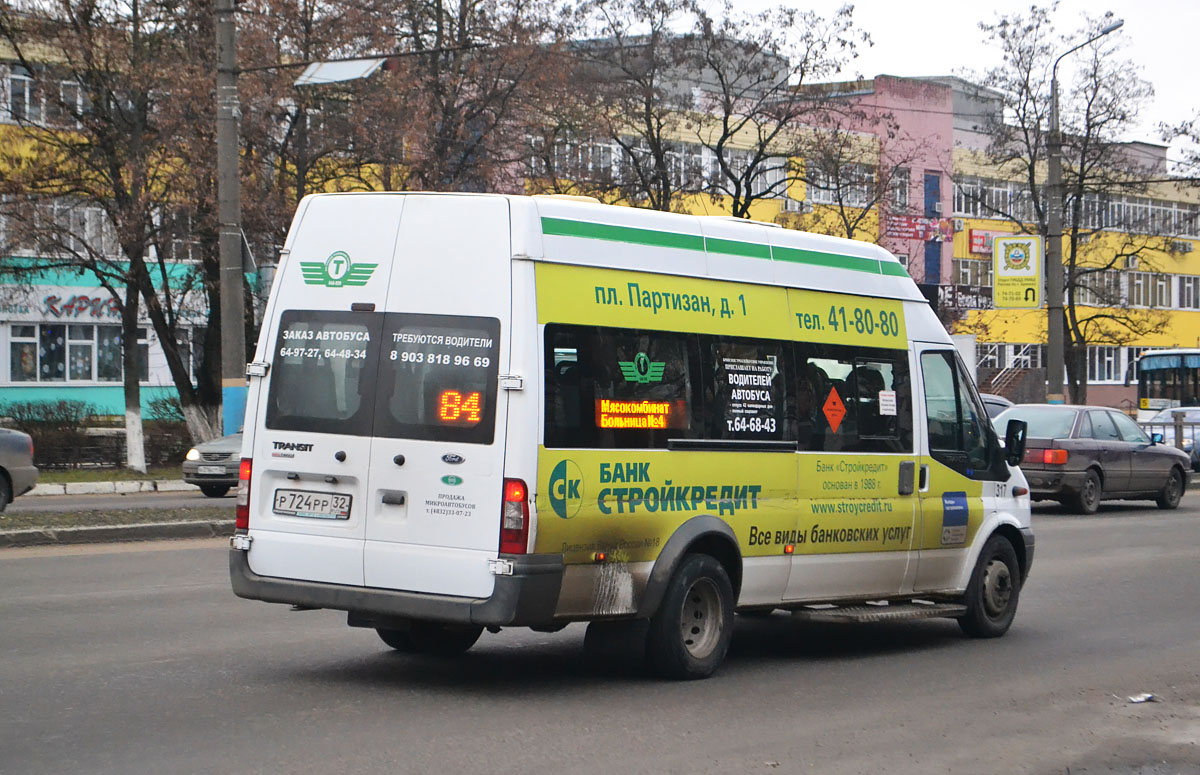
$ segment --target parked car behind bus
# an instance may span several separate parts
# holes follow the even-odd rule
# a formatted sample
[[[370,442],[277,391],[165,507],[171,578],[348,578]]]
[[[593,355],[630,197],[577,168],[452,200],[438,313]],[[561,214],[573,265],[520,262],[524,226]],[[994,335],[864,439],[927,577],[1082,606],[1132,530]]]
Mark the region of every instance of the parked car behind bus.
[[[1164,438],[1164,443],[1180,448],[1185,452],[1189,454],[1193,471],[1200,472],[1200,447],[1196,446],[1197,424],[1200,424],[1200,407],[1178,407],[1161,411],[1154,415],[1148,422],[1150,426],[1147,432],[1152,433],[1161,433]],[[1176,444],[1175,435],[1175,417],[1176,413],[1183,413],[1183,419],[1182,444]]]
[[[1153,499],[1163,509],[1176,509],[1188,483],[1190,460],[1187,454],[1164,443],[1161,434],[1148,435],[1130,418],[1119,411],[1104,407],[1033,404],[1012,406],[995,419],[996,426],[1002,427],[1012,419],[1027,421],[1029,435],[1021,468],[1026,473],[1033,500],[1057,500],[1081,514],[1095,514],[1102,499]]]

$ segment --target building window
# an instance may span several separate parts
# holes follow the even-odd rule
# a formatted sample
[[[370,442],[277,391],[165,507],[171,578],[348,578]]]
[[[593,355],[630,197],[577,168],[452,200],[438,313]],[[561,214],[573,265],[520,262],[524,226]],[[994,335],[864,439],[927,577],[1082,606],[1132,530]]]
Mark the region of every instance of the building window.
[[[1129,305],[1136,307],[1144,307],[1167,308],[1171,304],[1170,281],[1169,275],[1146,272],[1130,272]]]
[[[9,97],[8,112],[11,119],[18,122],[41,123],[43,115],[43,102],[38,81],[33,78],[31,72],[23,66],[16,64],[11,64],[9,75]]]
[[[1008,362],[1009,367],[1016,368],[1040,368],[1043,363],[1043,347],[1038,344],[1012,344],[1010,358]]]
[[[911,184],[910,175],[910,170],[906,168],[896,168],[891,178],[889,188],[889,202],[893,212],[901,213],[907,211],[909,204],[909,193]]]
[[[120,382],[123,375],[120,326],[81,324],[13,324],[10,331],[10,381],[15,382]],[[146,328],[138,328],[138,351],[139,381],[146,382],[149,378],[149,346]]]
[[[1083,305],[1090,306],[1104,307],[1119,306],[1122,302],[1122,293],[1121,272],[1113,270],[1089,272],[1077,275],[1075,293],[1076,302]]]
[[[1121,381],[1122,376],[1119,369],[1120,357],[1122,348],[1110,346],[1094,346],[1088,348],[1088,381],[1092,383]]]
[[[980,286],[989,287],[993,286],[993,261],[986,259],[953,259],[955,283],[959,285]]]
[[[977,368],[1000,368],[1003,360],[1003,344],[998,344],[978,343],[976,347],[976,352]]]
[[[872,166],[860,164],[839,164],[834,172],[822,169],[818,163],[810,162],[808,166],[807,177],[808,200],[820,204],[836,204],[852,207],[867,207],[874,201],[875,171]]]
[[[1200,277],[1192,276],[1180,276],[1178,279],[1178,306],[1182,309],[1200,309]]]

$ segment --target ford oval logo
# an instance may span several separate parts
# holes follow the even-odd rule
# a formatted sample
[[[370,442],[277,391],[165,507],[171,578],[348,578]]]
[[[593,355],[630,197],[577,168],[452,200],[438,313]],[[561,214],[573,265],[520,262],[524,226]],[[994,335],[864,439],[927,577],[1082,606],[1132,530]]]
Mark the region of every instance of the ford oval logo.
[[[448,464],[459,464],[464,462],[465,458],[456,454],[450,453],[442,456],[443,461]]]

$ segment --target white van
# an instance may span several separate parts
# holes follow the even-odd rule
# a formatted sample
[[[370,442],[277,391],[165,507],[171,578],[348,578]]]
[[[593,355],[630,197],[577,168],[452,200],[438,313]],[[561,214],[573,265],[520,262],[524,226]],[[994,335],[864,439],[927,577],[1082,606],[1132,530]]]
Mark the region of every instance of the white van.
[[[953,616],[971,636],[997,637],[1009,628],[1034,555],[1028,491],[1019,468],[1025,427],[1009,427],[1005,453],[945,330],[896,258],[877,246],[732,219],[668,214],[553,197],[439,194],[358,193],[312,195],[301,202],[286,243],[250,375],[231,577],[237,595],[271,602],[347,611],[349,625],[374,628],[388,645],[403,651],[449,653],[467,650],[485,629],[519,625],[552,631],[574,621],[589,621],[588,644],[634,640],[659,674],[685,678],[708,676],[723,661],[735,614],[787,610],[806,618],[841,622]]]

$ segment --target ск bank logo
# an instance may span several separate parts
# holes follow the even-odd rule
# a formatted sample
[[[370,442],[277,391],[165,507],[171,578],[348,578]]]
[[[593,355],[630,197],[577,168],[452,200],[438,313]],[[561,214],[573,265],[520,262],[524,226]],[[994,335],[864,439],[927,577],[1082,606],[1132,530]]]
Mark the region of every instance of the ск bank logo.
[[[343,251],[335,251],[324,263],[316,262],[300,262],[304,284],[313,285],[320,285],[331,288],[364,286],[371,277],[378,264],[352,263],[348,254]]]
[[[549,501],[553,510],[560,518],[569,519],[577,514],[582,504],[582,473],[578,465],[572,461],[564,459],[555,466],[550,475],[549,484]]]

